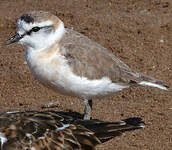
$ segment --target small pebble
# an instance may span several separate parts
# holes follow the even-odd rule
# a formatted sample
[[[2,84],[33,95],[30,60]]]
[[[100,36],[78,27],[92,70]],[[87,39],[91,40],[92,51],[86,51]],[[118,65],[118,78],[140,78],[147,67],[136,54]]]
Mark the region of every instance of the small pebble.
[[[160,43],[164,43],[164,40],[162,39],[161,38]]]
[[[26,65],[27,63],[25,60],[23,64]]]

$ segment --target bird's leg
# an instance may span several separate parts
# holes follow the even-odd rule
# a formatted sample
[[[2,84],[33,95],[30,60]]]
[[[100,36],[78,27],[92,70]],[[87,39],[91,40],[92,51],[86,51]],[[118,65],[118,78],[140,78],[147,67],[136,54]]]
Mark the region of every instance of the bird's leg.
[[[84,112],[84,120],[90,120],[91,116],[92,105],[93,105],[92,99],[89,100],[85,99],[84,98],[84,103],[85,107]]]

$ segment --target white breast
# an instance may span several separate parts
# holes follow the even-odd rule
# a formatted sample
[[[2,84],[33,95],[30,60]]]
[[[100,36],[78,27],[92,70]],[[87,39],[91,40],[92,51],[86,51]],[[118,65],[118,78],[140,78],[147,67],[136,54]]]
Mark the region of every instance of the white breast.
[[[33,54],[31,53],[27,53],[26,58],[31,71],[38,80],[45,85],[49,87],[50,87],[56,91],[61,93],[64,94],[88,99],[97,97],[101,97],[109,95],[113,93],[129,87],[130,86],[124,86],[114,83],[112,83],[110,79],[107,77],[103,77],[102,79],[94,80],[90,80],[85,77],[80,77],[75,75],[70,68],[67,63],[64,57],[60,55],[57,54],[51,57],[42,57],[42,58],[34,52]]]

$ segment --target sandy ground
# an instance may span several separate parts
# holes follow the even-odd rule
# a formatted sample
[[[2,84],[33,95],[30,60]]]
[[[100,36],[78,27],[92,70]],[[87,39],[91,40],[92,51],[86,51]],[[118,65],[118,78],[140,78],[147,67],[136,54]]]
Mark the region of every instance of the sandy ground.
[[[44,0],[40,1],[36,0],[0,0],[0,43],[15,33],[16,29],[16,19],[26,12],[32,10],[40,10],[49,11],[60,17],[68,28],[72,28],[86,35],[110,50],[123,61],[131,67],[136,70],[165,81],[172,86],[172,0],[121,0],[117,1],[113,0],[100,1],[92,0]],[[112,140],[97,147],[97,150],[160,150],[172,150],[172,108],[172,93],[154,88],[142,87],[138,87],[126,90],[111,97],[100,100],[100,99],[94,100],[93,118],[109,121],[116,121],[130,117],[142,117],[146,124],[145,129],[137,130],[133,132],[129,132],[122,136]],[[55,102],[57,99],[61,104],[55,110],[71,110],[79,112],[83,112],[83,105],[81,101],[77,99],[60,95],[44,87],[36,81],[30,72],[25,62],[24,54],[26,50],[20,45],[15,44],[8,46],[0,46],[0,111],[25,110],[42,110],[40,106],[49,102]]]

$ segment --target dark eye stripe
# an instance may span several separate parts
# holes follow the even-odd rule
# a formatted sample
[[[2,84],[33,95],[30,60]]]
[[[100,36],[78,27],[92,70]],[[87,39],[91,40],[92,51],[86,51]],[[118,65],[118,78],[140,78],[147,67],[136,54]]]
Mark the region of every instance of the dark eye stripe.
[[[42,28],[38,27],[33,27],[31,30],[34,32],[36,32],[40,30]]]
[[[40,29],[45,28],[49,28],[53,26],[48,26],[40,27],[36,26],[38,27],[33,27],[30,31],[26,32],[25,35],[29,35],[33,32],[38,32]]]
[[[37,32],[38,31],[42,28],[44,27],[34,27],[29,31],[25,33],[28,35],[29,35],[33,32]]]

